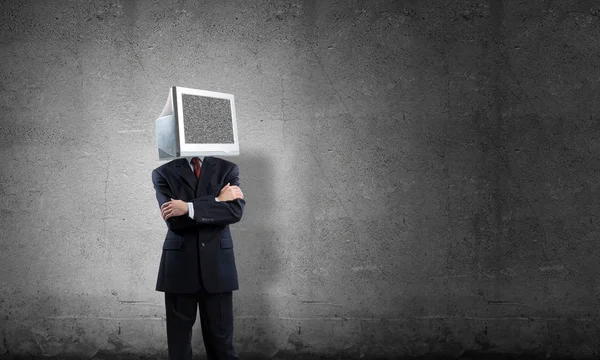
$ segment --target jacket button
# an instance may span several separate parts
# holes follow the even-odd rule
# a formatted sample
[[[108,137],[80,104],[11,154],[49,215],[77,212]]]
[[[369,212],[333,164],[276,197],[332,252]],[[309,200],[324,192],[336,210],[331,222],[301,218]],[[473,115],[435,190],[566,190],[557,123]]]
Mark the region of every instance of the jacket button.
[[[201,246],[204,247],[205,245],[204,241],[203,243],[202,241]]]

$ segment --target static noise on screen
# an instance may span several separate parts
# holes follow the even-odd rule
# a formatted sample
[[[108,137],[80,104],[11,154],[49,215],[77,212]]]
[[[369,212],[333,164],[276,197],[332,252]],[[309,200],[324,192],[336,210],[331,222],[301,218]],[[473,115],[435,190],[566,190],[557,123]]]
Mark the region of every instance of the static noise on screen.
[[[184,94],[182,96],[182,110],[184,122],[185,143],[202,143],[207,144],[211,143],[232,144],[234,143],[231,112],[231,100],[225,99]]]

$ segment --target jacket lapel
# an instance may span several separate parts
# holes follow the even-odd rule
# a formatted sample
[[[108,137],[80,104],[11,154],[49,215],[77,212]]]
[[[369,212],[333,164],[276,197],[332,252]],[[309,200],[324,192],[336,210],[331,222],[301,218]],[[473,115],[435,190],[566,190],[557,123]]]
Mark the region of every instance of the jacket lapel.
[[[207,183],[210,179],[210,171],[213,165],[212,157],[205,156],[202,162],[201,168],[200,177],[196,184],[195,191],[196,196],[200,196],[204,194],[204,192]],[[195,176],[193,174],[194,178],[195,180]]]
[[[187,159],[181,158],[175,165],[175,169],[177,174],[184,179],[187,184],[189,185],[192,190],[195,190],[198,181],[197,181],[195,176],[187,162]],[[201,177],[202,179],[202,172]]]

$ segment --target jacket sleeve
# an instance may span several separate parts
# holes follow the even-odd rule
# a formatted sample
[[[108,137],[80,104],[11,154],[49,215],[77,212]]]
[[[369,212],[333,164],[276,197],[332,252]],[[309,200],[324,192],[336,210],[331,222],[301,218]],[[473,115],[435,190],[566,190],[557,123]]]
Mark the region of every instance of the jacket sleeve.
[[[206,195],[192,200],[194,211],[194,220],[197,224],[208,225],[214,224],[219,225],[227,225],[235,223],[241,220],[245,204],[245,200],[241,199],[220,202],[215,200],[215,195]],[[233,185],[239,186],[239,171],[237,165],[233,165],[226,177],[225,184],[229,183]]]
[[[178,198],[173,193],[166,179],[155,169],[152,172],[152,179],[156,193],[159,209],[165,202]],[[196,227],[197,223],[186,214],[183,215],[171,217],[165,221],[167,226],[170,230],[179,230],[187,228]]]

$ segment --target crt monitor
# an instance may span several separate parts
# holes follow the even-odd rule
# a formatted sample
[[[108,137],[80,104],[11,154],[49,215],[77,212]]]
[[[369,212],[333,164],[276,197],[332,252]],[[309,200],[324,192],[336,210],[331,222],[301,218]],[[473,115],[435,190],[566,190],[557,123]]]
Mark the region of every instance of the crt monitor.
[[[232,156],[239,155],[239,147],[233,94],[230,94],[175,86],[170,89],[167,102],[161,114],[155,123],[156,138],[159,156],[159,160],[166,160],[188,156]]]

